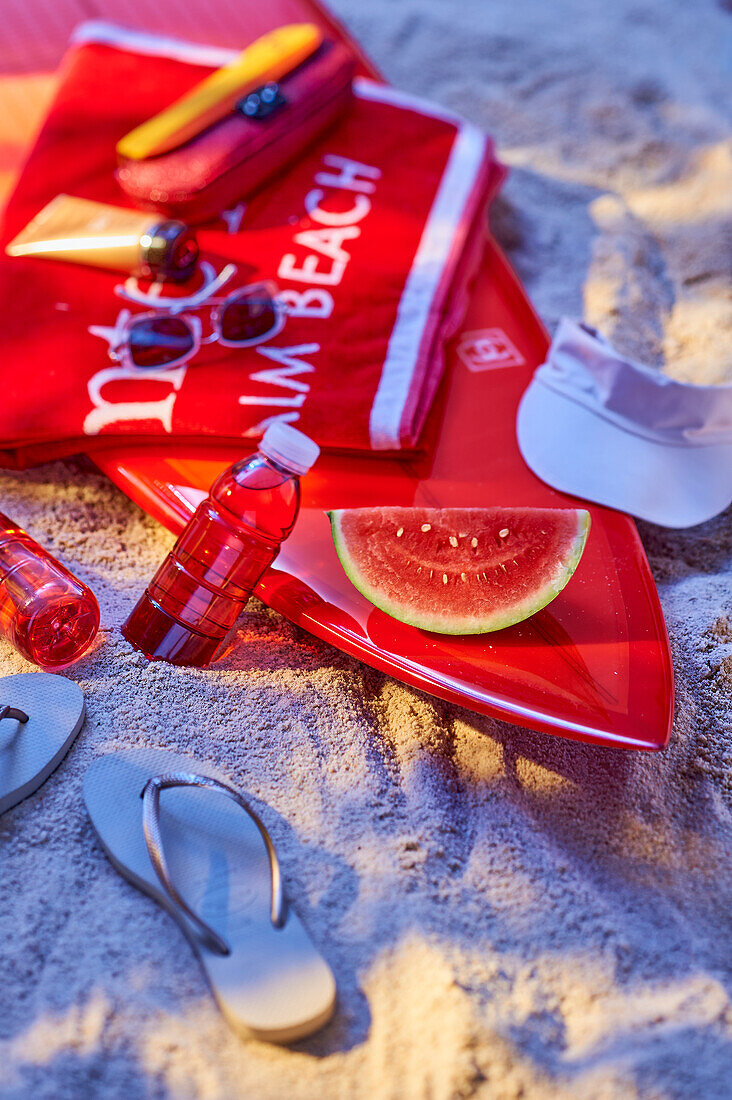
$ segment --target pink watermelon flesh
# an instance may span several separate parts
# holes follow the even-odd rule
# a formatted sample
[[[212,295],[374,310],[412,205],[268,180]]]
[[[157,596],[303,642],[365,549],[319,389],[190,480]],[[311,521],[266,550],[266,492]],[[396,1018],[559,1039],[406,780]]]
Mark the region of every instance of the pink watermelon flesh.
[[[448,634],[475,634],[495,631],[526,619],[553,600],[569,581],[583,552],[590,525],[589,512],[579,509],[504,508],[429,508],[377,507],[329,511],[335,548],[349,579],[370,602],[400,621],[422,629]]]

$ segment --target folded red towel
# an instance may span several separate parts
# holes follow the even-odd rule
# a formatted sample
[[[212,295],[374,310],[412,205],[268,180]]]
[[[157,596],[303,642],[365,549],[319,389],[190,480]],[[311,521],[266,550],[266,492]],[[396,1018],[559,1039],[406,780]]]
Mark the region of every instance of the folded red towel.
[[[17,466],[108,444],[111,438],[255,439],[275,417],[297,424],[323,447],[354,450],[415,448],[442,371],[441,345],[460,321],[471,266],[475,265],[482,208],[502,177],[485,135],[448,112],[373,82],[358,80],[353,110],[244,208],[223,212],[220,220],[197,229],[207,278],[230,275],[219,297],[254,281],[275,280],[285,309],[284,324],[266,342],[244,348],[204,341],[216,332],[210,309],[195,300],[184,312],[199,320],[202,343],[191,359],[168,369],[141,370],[123,357],[113,362],[108,354],[123,332],[126,307],[133,316],[162,309],[154,289],[128,281],[127,291],[144,299],[132,304],[119,297],[125,279],[111,272],[38,258],[0,256],[0,309],[5,351],[1,363],[0,460]],[[55,195],[62,192],[117,205],[128,205],[114,178],[116,141],[136,124],[154,114],[234,53],[125,30],[106,23],[82,26],[65,61],[59,92],[5,214],[3,246]],[[163,297],[191,295],[201,284],[163,290]]]

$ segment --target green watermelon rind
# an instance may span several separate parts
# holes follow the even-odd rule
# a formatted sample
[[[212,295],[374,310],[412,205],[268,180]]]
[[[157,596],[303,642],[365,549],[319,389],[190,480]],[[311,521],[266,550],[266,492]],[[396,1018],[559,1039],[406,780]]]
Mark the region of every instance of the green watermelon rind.
[[[431,617],[418,614],[410,615],[408,607],[388,601],[363,578],[349,553],[340,529],[340,516],[350,510],[343,509],[326,512],[330,521],[333,540],[337,555],[346,574],[351,582],[366,599],[376,607],[397,620],[415,628],[441,634],[461,636],[490,633],[512,626],[529,618],[552,602],[564,588],[574,573],[582,556],[590,528],[590,513],[583,509],[576,509],[578,520],[578,528],[569,559],[554,579],[536,592],[533,597],[509,608],[504,613],[489,620],[481,619],[454,618],[450,621],[438,616]]]

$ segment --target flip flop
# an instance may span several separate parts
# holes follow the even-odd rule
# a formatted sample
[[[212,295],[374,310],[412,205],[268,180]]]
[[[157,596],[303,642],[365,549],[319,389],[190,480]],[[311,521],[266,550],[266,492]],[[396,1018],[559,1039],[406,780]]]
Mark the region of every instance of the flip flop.
[[[83,692],[76,683],[60,675],[42,672],[17,673],[0,680],[0,814],[14,806],[39,788],[63,759],[84,722],[85,708]]]
[[[265,827],[241,795],[217,771],[190,758],[158,750],[125,750],[101,757],[88,768],[84,782],[84,797],[89,815],[107,856],[121,875],[164,907],[177,921],[197,953],[219,1005],[230,1026],[241,1035],[285,1044],[313,1033],[330,1019],[335,1005],[335,984],[331,971],[312,944],[302,924],[285,900],[276,852]]]

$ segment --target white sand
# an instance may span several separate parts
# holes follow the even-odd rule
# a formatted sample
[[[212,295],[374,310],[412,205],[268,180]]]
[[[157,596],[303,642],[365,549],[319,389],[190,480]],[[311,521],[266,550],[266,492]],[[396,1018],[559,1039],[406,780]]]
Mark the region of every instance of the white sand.
[[[446,1100],[457,1097],[718,1100],[732,1095],[732,895],[730,810],[732,750],[732,513],[688,532],[672,533],[644,524],[641,532],[661,592],[677,673],[677,719],[668,751],[650,757],[585,747],[473,716],[420,694],[350,660],[253,603],[228,662],[208,673],[148,664],[121,639],[119,625],[172,540],[100,476],[74,464],[56,464],[21,474],[0,472],[2,505],[94,587],[102,604],[103,630],[98,647],[71,672],[87,693],[89,718],[72,753],[39,793],[0,820],[0,1096],[5,1100],[181,1098],[268,1100]],[[703,0],[460,0],[339,0],[336,7],[394,83],[462,110],[494,133],[513,172],[492,221],[549,325],[563,313],[583,314],[628,351],[685,379],[730,379],[730,322],[724,306],[725,228],[731,194],[721,44],[730,31],[729,4]],[[221,1020],[190,950],[173,922],[117,875],[96,844],[80,798],[83,770],[100,752],[146,742],[211,758],[256,799],[279,847],[291,895],[337,976],[341,1004],[332,1026],[292,1051],[238,1040]],[[29,667],[0,643],[0,676]]]

